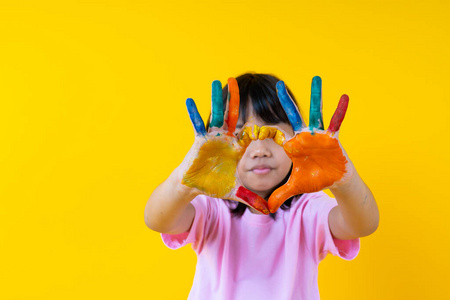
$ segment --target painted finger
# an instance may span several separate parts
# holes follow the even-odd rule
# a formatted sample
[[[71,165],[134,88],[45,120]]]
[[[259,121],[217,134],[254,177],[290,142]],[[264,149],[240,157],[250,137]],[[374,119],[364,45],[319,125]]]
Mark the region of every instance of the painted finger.
[[[238,137],[238,144],[245,148],[254,140],[257,140],[260,134],[260,129],[261,128],[256,125],[251,126],[253,127],[248,126],[244,126],[244,127],[241,131]]]
[[[338,106],[332,117],[329,127],[327,130],[328,131],[332,133],[338,132],[343,121],[347,110],[348,108],[349,96],[344,94],[345,95],[342,95],[338,104]]]
[[[297,190],[290,180],[288,182],[274,191],[271,195],[268,201],[268,205],[270,213],[274,213],[284,202],[290,198],[299,194]]]
[[[235,128],[238,121],[239,115],[240,98],[238,84],[235,78],[229,78],[228,81],[228,95],[229,99],[227,116],[225,121],[227,125],[228,131],[228,135],[234,135]]]
[[[237,190],[236,191],[236,197],[250,206],[266,215],[269,214],[269,209],[267,201],[258,195],[243,187],[244,186],[239,186]]]
[[[189,97],[186,101],[187,111],[188,109],[189,116],[193,125],[196,135],[200,135],[205,136],[207,132],[206,131],[204,123],[198,111],[195,103],[193,99]]]
[[[304,123],[302,118],[297,107],[292,99],[289,95],[287,91],[286,87],[283,81],[279,81],[276,85],[278,97],[283,108],[286,113],[294,131],[297,132],[301,131],[302,127],[304,127]]]
[[[263,126],[260,128],[259,137],[257,137],[261,140],[268,138],[273,138],[274,142],[281,146],[282,146],[285,140],[286,140],[285,135],[285,134],[276,128],[274,127]]]
[[[311,90],[310,113],[310,121],[309,125],[311,132],[314,129],[319,129],[324,130],[322,111],[322,81],[319,76],[315,76],[312,80]]]
[[[212,137],[202,144],[199,149],[189,168],[184,174],[182,183],[186,185],[197,189],[207,195],[217,198],[222,198],[234,191],[236,186],[236,170],[238,162],[242,155],[240,149],[236,149],[229,141],[229,139],[217,138]]]
[[[223,106],[222,93],[222,86],[220,82],[221,81],[215,80],[212,84],[212,109],[210,127],[217,127],[219,128],[223,126],[224,118]]]

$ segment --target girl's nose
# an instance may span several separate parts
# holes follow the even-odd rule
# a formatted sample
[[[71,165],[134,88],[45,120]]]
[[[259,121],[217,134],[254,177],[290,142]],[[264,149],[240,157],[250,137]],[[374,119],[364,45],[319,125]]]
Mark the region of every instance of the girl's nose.
[[[260,140],[252,141],[248,147],[246,151],[247,152],[248,152],[251,158],[255,158],[270,157],[272,156],[272,153],[270,149],[270,143],[271,139],[266,139],[264,140]]]

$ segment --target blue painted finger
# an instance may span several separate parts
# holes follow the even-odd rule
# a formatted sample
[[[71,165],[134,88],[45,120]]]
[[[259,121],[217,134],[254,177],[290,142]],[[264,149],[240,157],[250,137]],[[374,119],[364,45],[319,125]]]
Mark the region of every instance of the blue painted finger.
[[[296,105],[287,92],[286,87],[283,81],[278,81],[277,85],[276,85],[278,97],[283,108],[286,113],[294,131],[296,132],[302,129],[304,123]]]
[[[312,80],[311,92],[310,111],[310,124],[309,126],[312,132],[313,128],[317,129],[324,129],[322,111],[322,81],[319,76],[315,76]]]
[[[217,127],[219,128],[223,126],[224,118],[223,106],[222,93],[222,86],[220,81],[216,80],[212,82],[212,109],[210,127]]]
[[[196,135],[201,135],[205,136],[207,132],[206,131],[204,123],[199,113],[195,104],[194,100],[190,98],[189,97],[186,101],[187,111],[188,109],[189,116],[194,127],[194,129],[196,133]]]

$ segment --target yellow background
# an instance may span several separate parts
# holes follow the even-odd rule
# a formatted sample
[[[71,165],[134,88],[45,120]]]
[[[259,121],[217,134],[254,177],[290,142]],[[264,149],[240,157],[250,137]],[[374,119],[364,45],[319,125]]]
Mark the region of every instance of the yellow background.
[[[244,1],[98,1],[0,1],[0,299],[186,299],[192,282],[196,259],[189,246],[176,251],[166,248],[158,235],[144,225],[144,207],[151,192],[181,161],[193,141],[193,133],[184,102],[187,97],[194,98],[204,119],[210,110],[211,82],[250,71],[274,73],[290,86],[305,112],[309,110],[310,83],[313,76],[320,75],[323,81],[324,119],[327,125],[342,93],[350,95],[350,106],[340,134],[340,140],[363,178],[375,194],[381,213],[380,226],[375,234],[362,239],[360,255],[350,263],[329,255],[320,265],[319,284],[322,299],[448,299],[450,198],[446,189],[449,182],[449,73],[450,33],[448,1]]]

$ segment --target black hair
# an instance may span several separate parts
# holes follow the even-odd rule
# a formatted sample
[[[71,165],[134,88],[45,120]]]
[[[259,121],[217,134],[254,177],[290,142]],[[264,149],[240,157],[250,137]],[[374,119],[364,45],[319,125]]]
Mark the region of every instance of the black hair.
[[[251,101],[255,115],[268,124],[285,123],[290,124],[289,120],[277,96],[276,85],[280,78],[270,74],[246,73],[236,77],[238,83],[240,98],[240,106],[239,113],[244,123],[247,121],[247,110]],[[245,204],[238,202],[237,206],[230,205],[230,211],[234,217],[241,218],[247,208]],[[222,91],[223,102],[225,111],[227,103],[228,93],[228,85],[225,85]],[[292,203],[293,197],[290,197],[280,208],[284,210],[289,209]],[[272,192],[279,187],[286,183],[290,176],[292,169],[291,165],[291,169],[287,175],[280,184],[273,188]],[[286,86],[288,92],[291,97],[298,107],[297,101],[288,87]],[[269,215],[276,220],[276,212]],[[223,199],[228,203],[230,200]]]
[[[247,120],[247,109],[249,105],[249,102],[251,102],[256,116],[268,124],[284,123],[291,124],[277,96],[276,85],[280,78],[270,74],[246,73],[236,77],[236,79],[238,84],[240,97],[240,109],[239,113],[245,123]],[[227,102],[228,90],[228,85],[226,85],[222,90],[222,95],[225,108]],[[289,94],[298,107],[297,101],[288,87],[286,86]]]

